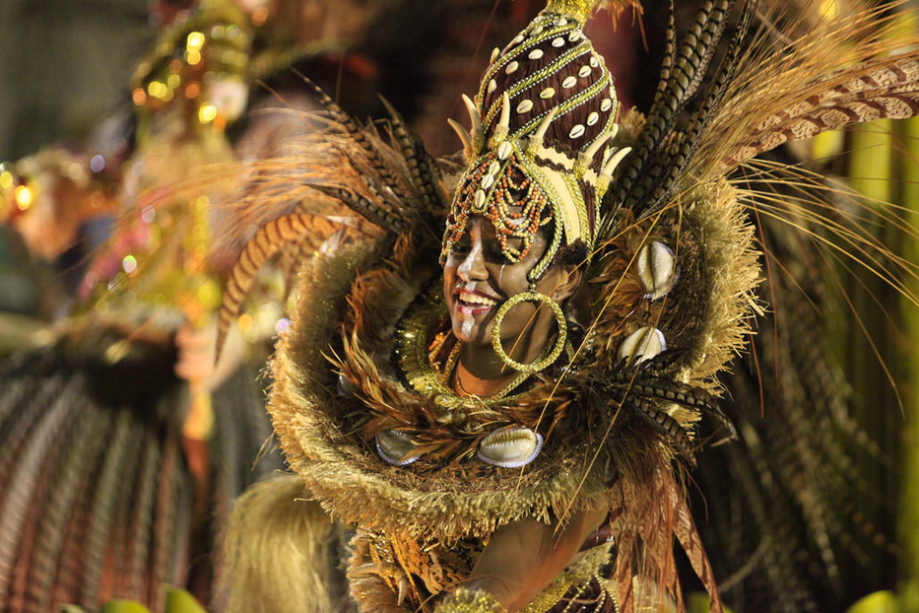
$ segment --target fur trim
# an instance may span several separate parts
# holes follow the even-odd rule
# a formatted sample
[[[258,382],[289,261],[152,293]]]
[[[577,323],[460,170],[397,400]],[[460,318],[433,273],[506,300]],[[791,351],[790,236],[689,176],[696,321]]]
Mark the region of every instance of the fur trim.
[[[336,602],[340,596],[332,591],[336,539],[338,529],[315,502],[304,500],[305,492],[301,481],[296,476],[286,475],[256,485],[239,499],[230,519],[225,540],[225,562],[218,590],[226,613],[330,613],[339,609]]]

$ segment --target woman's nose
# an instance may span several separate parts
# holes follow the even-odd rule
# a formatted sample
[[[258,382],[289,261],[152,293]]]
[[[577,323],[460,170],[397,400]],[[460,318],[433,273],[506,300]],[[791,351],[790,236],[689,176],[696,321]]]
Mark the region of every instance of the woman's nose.
[[[483,250],[481,241],[473,241],[470,249],[466,256],[460,264],[457,271],[458,275],[465,281],[478,281],[486,279],[488,275],[483,255]]]

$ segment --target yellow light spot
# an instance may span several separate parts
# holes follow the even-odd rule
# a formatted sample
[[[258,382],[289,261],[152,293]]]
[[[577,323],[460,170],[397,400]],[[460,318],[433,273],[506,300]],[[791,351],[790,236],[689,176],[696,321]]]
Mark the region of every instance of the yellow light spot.
[[[34,203],[34,193],[28,186],[20,185],[14,190],[14,195],[18,208],[22,211],[26,210]]]
[[[166,97],[169,91],[167,86],[163,83],[159,81],[153,81],[147,85],[147,90],[150,96],[162,99]]]
[[[217,116],[217,110],[215,106],[211,104],[204,104],[199,110],[198,116],[200,122],[205,124],[213,122]]]
[[[200,51],[205,42],[205,37],[203,33],[197,31],[193,31],[187,35],[186,47],[189,52],[194,51]]]
[[[167,79],[167,83],[168,87],[174,89],[178,88],[181,83],[181,79],[180,75],[176,74],[171,74]]]
[[[186,54],[186,60],[188,64],[192,66],[196,65],[201,62],[201,53],[197,51],[188,51]]]
[[[135,88],[132,93],[132,97],[133,101],[137,106],[141,106],[145,104],[147,100],[147,96],[143,88]]]
[[[241,331],[245,334],[251,331],[254,324],[252,316],[248,314],[242,314],[238,319],[238,325]]]
[[[220,291],[219,286],[215,283],[204,283],[198,290],[198,299],[202,305],[209,309],[214,308],[220,303]]]
[[[135,272],[137,268],[137,262],[136,258],[132,255],[128,255],[123,258],[122,265],[124,271],[129,275]]]
[[[12,173],[8,172],[2,172],[0,175],[0,189],[8,189],[12,187],[13,183],[13,177]]]

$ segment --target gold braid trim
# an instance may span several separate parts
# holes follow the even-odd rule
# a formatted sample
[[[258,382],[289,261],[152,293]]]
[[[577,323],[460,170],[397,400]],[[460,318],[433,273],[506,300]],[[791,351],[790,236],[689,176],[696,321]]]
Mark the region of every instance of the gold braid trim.
[[[485,591],[477,590],[473,591],[461,588],[448,597],[435,609],[435,613],[505,613],[506,609],[501,605],[495,597]]]
[[[640,0],[549,0],[544,13],[553,13],[567,15],[576,19],[581,25],[585,24],[590,15],[594,9],[605,8],[613,14],[627,8],[632,8],[641,12]]]

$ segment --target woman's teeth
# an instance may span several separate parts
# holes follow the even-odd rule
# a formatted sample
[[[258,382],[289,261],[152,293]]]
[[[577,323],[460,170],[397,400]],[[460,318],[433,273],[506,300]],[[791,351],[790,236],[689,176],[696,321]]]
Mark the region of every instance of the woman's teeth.
[[[498,304],[498,301],[489,297],[476,293],[461,291],[459,295],[460,301],[465,304],[487,306],[493,306]]]

